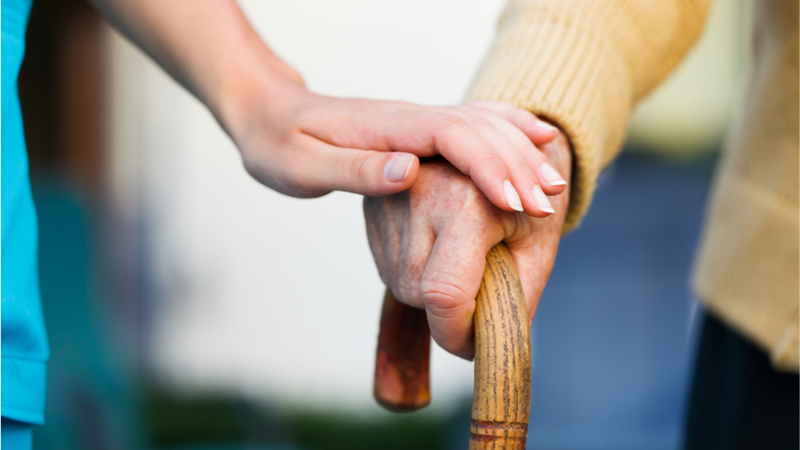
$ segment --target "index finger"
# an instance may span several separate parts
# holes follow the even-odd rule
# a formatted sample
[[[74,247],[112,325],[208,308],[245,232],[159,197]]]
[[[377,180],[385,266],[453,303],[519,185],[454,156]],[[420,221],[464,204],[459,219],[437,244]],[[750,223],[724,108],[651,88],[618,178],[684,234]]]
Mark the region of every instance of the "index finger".
[[[474,354],[473,319],[475,301],[485,268],[487,254],[491,247],[502,240],[502,230],[493,231],[478,223],[469,224],[460,223],[438,235],[420,283],[421,296],[426,310],[432,337],[443,349],[457,356],[470,360]]]

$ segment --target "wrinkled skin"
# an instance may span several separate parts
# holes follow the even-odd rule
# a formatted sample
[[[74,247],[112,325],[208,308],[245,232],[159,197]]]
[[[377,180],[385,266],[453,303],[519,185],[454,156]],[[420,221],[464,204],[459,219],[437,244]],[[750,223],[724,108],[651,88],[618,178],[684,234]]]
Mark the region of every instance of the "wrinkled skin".
[[[474,342],[472,318],[477,294],[485,266],[485,256],[492,247],[502,241],[506,243],[518,268],[528,307],[531,322],[554,263],[569,200],[569,188],[550,199],[557,213],[545,218],[536,218],[520,213],[503,211],[492,205],[471,180],[446,162],[421,163],[418,179],[408,191],[384,197],[365,197],[364,206],[369,241],[381,278],[401,302],[426,310],[433,338],[446,351],[467,359],[472,358]],[[571,173],[571,149],[564,135],[560,133],[554,141],[541,147],[553,166],[569,181]]]

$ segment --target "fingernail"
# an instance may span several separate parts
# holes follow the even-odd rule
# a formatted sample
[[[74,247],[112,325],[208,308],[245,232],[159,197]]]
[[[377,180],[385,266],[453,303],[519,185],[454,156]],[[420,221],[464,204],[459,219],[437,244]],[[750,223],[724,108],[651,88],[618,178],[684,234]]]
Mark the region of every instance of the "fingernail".
[[[541,211],[546,212],[551,214],[555,212],[549,200],[539,185],[534,185],[533,190],[533,197],[535,202]]]
[[[384,174],[386,179],[391,182],[401,182],[406,179],[411,167],[413,160],[413,156],[408,154],[393,157],[384,167]]]
[[[558,128],[548,123],[541,120],[536,120],[535,127],[537,127],[540,131],[545,132],[558,132]]]
[[[503,184],[505,196],[508,204],[511,208],[517,211],[523,211],[523,209],[520,198],[510,181],[506,179]]]
[[[556,169],[552,167],[549,163],[543,163],[540,168],[540,171],[542,175],[547,181],[551,186],[560,186],[568,184],[561,176]]]

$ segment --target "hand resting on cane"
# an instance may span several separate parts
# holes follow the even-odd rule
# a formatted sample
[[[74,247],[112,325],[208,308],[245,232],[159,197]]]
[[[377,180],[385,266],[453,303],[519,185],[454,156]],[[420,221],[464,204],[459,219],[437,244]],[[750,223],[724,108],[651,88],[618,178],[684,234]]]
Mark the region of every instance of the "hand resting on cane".
[[[470,179],[446,162],[422,163],[417,181],[408,191],[384,197],[368,197],[363,201],[370,246],[382,279],[398,300],[409,305],[425,309],[433,338],[445,350],[468,359],[473,356],[473,314],[476,296],[483,274],[487,252],[500,241],[505,242],[516,264],[525,295],[530,319],[534,316],[540,297],[553,266],[569,201],[569,189],[550,198],[556,213],[540,220],[517,212],[504,211],[491,204]],[[551,164],[567,177],[571,172],[571,148],[564,135],[560,133],[557,138],[541,147]]]

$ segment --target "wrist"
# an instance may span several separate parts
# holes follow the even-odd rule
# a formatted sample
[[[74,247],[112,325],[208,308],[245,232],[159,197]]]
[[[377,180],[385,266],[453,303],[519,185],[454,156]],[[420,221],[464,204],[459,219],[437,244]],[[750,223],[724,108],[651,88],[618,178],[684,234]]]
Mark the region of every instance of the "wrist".
[[[226,132],[239,147],[255,129],[267,123],[272,122],[272,118],[278,117],[298,101],[299,97],[309,95],[302,77],[292,68],[280,60],[264,46],[262,53],[259,57],[248,56],[245,60],[229,66],[228,74],[220,77],[220,87],[214,91],[210,99],[206,102],[217,120]]]

